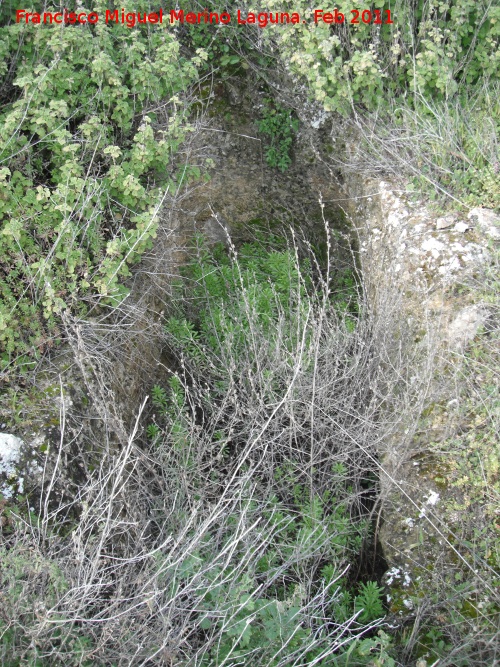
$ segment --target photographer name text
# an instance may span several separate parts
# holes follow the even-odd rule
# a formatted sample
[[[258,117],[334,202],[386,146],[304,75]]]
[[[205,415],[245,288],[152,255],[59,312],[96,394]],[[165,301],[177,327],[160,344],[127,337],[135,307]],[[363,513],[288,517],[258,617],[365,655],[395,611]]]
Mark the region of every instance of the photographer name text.
[[[104,15],[93,12],[72,12],[68,11],[35,13],[20,8],[16,13],[16,23],[46,24],[63,24],[67,25],[82,24],[96,24],[100,21],[110,24],[122,24],[129,28],[133,28],[140,24],[162,24],[167,23],[172,25],[183,24],[199,25],[204,24],[224,24],[236,23],[240,25],[254,25],[263,28],[271,24],[277,25],[307,23],[337,25],[346,23],[355,24],[393,24],[390,10],[367,9],[363,10],[354,9],[349,13],[342,13],[335,9],[327,11],[320,9],[313,10],[310,20],[303,19],[298,12],[260,12],[256,13],[237,10],[236,16],[232,15],[227,12],[218,13],[205,10],[201,12],[194,12],[174,9],[165,11],[161,9],[156,13],[136,12],[128,12],[123,9],[107,10]]]

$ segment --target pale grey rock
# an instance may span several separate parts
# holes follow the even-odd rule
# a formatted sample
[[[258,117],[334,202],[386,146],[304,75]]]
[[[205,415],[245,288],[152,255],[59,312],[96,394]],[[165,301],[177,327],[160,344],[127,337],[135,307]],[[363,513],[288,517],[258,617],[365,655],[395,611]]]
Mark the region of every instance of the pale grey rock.
[[[450,227],[454,225],[456,221],[456,216],[451,214],[450,215],[446,215],[437,219],[436,222],[436,229],[439,230],[445,229]]]
[[[433,237],[430,237],[423,242],[421,247],[424,251],[429,252],[436,260],[440,256],[441,252],[445,249],[445,245],[441,242]]]
[[[349,214],[360,234],[361,258],[364,279],[374,304],[384,285],[395,284],[403,296],[401,309],[412,318],[410,322],[421,323],[417,346],[425,351],[437,348],[443,360],[450,355],[461,354],[482,326],[487,326],[492,314],[484,303],[472,305],[465,295],[454,298],[454,286],[463,284],[477,275],[490,258],[489,244],[493,238],[498,238],[500,216],[483,208],[474,209],[467,218],[452,211],[439,219],[422,203],[411,204],[387,182],[349,175],[345,185]],[[419,465],[432,450],[429,444],[443,438],[445,426],[439,420],[427,432],[406,441],[406,435],[398,432],[379,449],[383,474],[380,479],[383,502],[383,519],[378,536],[383,553],[389,568],[383,579],[388,597],[390,614],[399,615],[414,614],[409,606],[410,596],[432,590],[453,572],[450,559],[442,559],[446,548],[442,542],[441,521],[455,526],[455,520],[448,515],[449,501],[462,502],[457,488],[442,483],[436,487],[434,466]],[[439,367],[430,383],[432,395],[448,402],[456,397],[440,380]],[[367,194],[378,193],[372,202],[368,202]],[[409,380],[411,384],[418,381],[413,375]],[[468,237],[467,231],[472,228],[475,232]],[[423,456],[415,461],[413,453]]]
[[[453,230],[459,233],[465,233],[470,227],[471,226],[466,223],[461,221],[456,223]]]
[[[331,115],[327,112],[323,111],[321,111],[311,120],[310,124],[313,129],[319,129],[329,117]]]
[[[479,207],[475,207],[469,212],[468,217],[471,222],[476,223],[481,230],[489,237],[495,239],[500,239],[500,216],[490,209]]]
[[[10,498],[13,493],[11,486],[10,480],[17,475],[17,466],[20,460],[24,443],[21,439],[11,434],[5,433],[0,433],[0,477],[4,479],[0,485],[0,492],[4,498]]]
[[[452,347],[459,348],[463,348],[466,344],[472,340],[477,333],[480,327],[484,325],[489,315],[489,311],[485,307],[478,305],[467,306],[460,310],[454,319],[450,324],[448,328],[448,339]]]

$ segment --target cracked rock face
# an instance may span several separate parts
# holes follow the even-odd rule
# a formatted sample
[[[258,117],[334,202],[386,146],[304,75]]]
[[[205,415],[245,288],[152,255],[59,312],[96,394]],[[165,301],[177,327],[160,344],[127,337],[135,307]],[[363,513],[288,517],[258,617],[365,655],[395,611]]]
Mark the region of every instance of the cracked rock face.
[[[489,310],[485,307],[478,305],[471,305],[465,307],[459,311],[448,327],[448,338],[451,346],[456,349],[461,349],[474,338],[480,328],[484,326],[490,314]]]
[[[456,288],[475,276],[480,268],[489,260],[491,241],[500,237],[500,217],[492,211],[477,206],[466,217],[455,213],[436,218],[422,203],[408,201],[403,192],[386,181],[350,176],[345,185],[346,194],[350,201],[349,217],[358,234],[363,275],[373,306],[377,308],[379,294],[390,285],[396,286],[402,297],[402,307],[407,321],[421,331],[419,338],[427,346],[434,346],[436,357],[462,352],[488,320],[490,314],[487,304],[473,303]],[[379,454],[385,473],[381,477],[381,491],[384,502],[383,521],[379,537],[389,568],[385,578],[391,611],[398,615],[409,613],[408,593],[421,597],[430,586],[431,579],[446,576],[446,558],[451,562],[457,556],[449,546],[441,527],[447,501],[455,499],[456,490],[435,483],[435,464],[420,464],[425,457],[432,461],[429,444],[440,439],[440,433],[431,427],[417,438],[411,432],[397,433]],[[440,383],[438,371],[430,380],[429,392],[451,406],[450,396]]]
[[[40,481],[40,475],[43,469],[38,462],[37,455],[37,451],[34,443],[27,444],[21,439],[13,434],[5,433],[0,433],[0,496],[5,500],[9,500],[19,494],[24,494],[27,487],[32,487],[34,483]]]
[[[361,237],[361,253],[367,279],[372,281],[375,286],[387,273],[415,292],[425,293],[449,286],[472,273],[477,266],[485,261],[488,255],[485,227],[491,232],[496,216],[485,209],[477,209],[478,213],[469,216],[469,222],[460,219],[456,213],[436,219],[422,204],[410,202],[386,181],[350,179],[347,190],[354,190],[356,199],[361,203],[356,206],[351,204],[350,215]],[[474,220],[482,220],[475,225]]]
[[[13,494],[12,486],[20,481],[16,470],[20,460],[24,443],[21,439],[11,434],[5,433],[0,433],[0,492],[4,498],[10,498]]]
[[[486,236],[492,239],[500,239],[500,216],[494,213],[494,211],[480,207],[475,207],[469,212],[468,217],[471,222],[475,222],[485,235]]]

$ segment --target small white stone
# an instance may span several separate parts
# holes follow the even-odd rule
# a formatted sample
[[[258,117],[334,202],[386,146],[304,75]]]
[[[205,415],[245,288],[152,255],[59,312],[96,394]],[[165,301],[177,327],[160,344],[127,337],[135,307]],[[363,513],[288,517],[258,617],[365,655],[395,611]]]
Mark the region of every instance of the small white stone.
[[[431,505],[436,505],[440,498],[439,494],[433,491],[431,491],[428,495],[426,502],[426,504]]]
[[[393,567],[388,570],[385,575],[386,584],[389,586],[393,583],[394,579],[396,579],[400,578],[400,569],[396,567]]]
[[[311,122],[311,127],[315,129],[319,129],[319,128],[325,121],[328,117],[330,115],[326,112],[322,110]]]
[[[454,224],[456,218],[452,215],[446,215],[448,216],[441,217],[436,220],[436,226],[437,230],[441,230],[450,227]]]
[[[8,479],[16,475],[16,466],[21,456],[21,449],[24,444],[22,440],[12,434],[0,433],[0,474],[4,475]],[[5,483],[0,486],[0,493],[6,498],[11,498],[13,494],[10,483]],[[24,478],[19,478],[20,493],[23,490]]]
[[[394,213],[390,213],[387,218],[387,224],[394,227],[399,225],[401,216],[400,212],[396,212]]]
[[[18,462],[21,454],[21,448],[24,444],[22,440],[12,434],[0,433],[0,473],[4,473],[8,476],[12,475],[15,471],[15,466]]]

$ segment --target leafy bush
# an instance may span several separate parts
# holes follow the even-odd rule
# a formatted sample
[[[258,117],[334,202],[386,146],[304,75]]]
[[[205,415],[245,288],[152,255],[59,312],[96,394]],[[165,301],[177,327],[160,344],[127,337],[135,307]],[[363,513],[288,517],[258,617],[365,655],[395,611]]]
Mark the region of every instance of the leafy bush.
[[[270,140],[270,144],[266,149],[265,153],[267,162],[271,167],[275,167],[284,172],[291,165],[290,151],[292,144],[294,135],[298,129],[298,120],[293,118],[292,111],[272,102],[270,99],[264,100],[264,107],[262,113],[262,118],[258,123],[258,127],[261,132],[269,136]]]
[[[10,24],[1,28],[0,76],[10,93],[0,112],[0,222],[0,338],[4,351],[0,362],[5,366],[17,354],[46,349],[57,334],[57,315],[67,309],[81,313],[96,294],[109,304],[117,304],[127,291],[120,282],[154,238],[162,192],[173,182],[167,166],[187,130],[177,97],[196,76],[195,61],[182,59],[175,36],[165,28],[148,31],[144,25],[131,30],[124,26],[100,22],[94,26],[70,26],[60,30],[54,25]],[[160,104],[168,116],[168,122],[161,123],[161,115],[151,110]],[[97,2],[93,11],[104,13],[109,6]],[[147,3],[138,3],[137,12],[147,10]],[[188,177],[191,171],[184,169],[178,180]]]
[[[332,132],[334,158],[343,169],[374,174],[383,171],[415,181],[414,187],[442,200],[450,198],[463,207],[479,205],[499,208],[498,172],[500,162],[498,152],[499,122],[498,93],[500,65],[500,7],[485,0],[436,0],[413,2],[376,0],[370,11],[373,21],[364,24],[361,11],[357,24],[351,24],[356,3],[343,0],[335,5],[345,17],[345,24],[333,25],[313,20],[313,10],[307,2],[284,3],[279,10],[297,11],[308,21],[286,31],[269,24],[263,39],[273,44],[285,67],[293,76],[299,75],[307,81],[309,92],[325,110],[342,114],[347,120],[336,119]],[[274,2],[267,0],[264,7],[273,11]],[[376,12],[380,12],[381,20],[376,22]],[[392,23],[386,21],[389,9]]]
[[[343,0],[336,4],[337,10],[345,15],[345,24],[332,26],[322,21],[315,24],[313,18],[314,10],[305,2],[284,3],[279,9],[299,12],[308,22],[296,26],[294,30],[281,30],[270,25],[282,54],[289,61],[291,70],[306,77],[315,96],[327,109],[347,113],[353,104],[361,104],[372,110],[379,107],[381,99],[398,96],[404,93],[420,93],[429,99],[447,99],[453,96],[463,84],[476,84],[484,77],[496,77],[499,71],[500,57],[497,47],[500,30],[500,8],[486,1],[476,2],[469,0],[433,0],[429,2],[407,3],[400,0],[394,3],[377,0],[373,3],[373,19],[366,24],[360,17],[354,25],[353,3]],[[380,11],[380,20],[376,21],[375,10]],[[264,5],[271,10],[272,2],[268,0]],[[391,22],[388,22],[387,9],[391,12]]]
[[[220,24],[202,24],[183,26],[183,39],[195,51],[201,50],[204,54],[203,69],[211,72],[215,69],[219,69],[219,75],[229,74],[239,69],[240,65],[247,67],[235,49],[237,38],[235,31],[228,29],[228,25]],[[221,13],[226,11],[225,7],[211,5],[210,11]],[[192,11],[192,6],[181,3],[186,13]]]
[[[376,582],[366,582],[368,583],[361,584],[359,593],[355,599],[355,609],[361,612],[359,619],[364,622],[379,618],[384,614],[384,611],[381,600],[383,589],[377,586]]]

